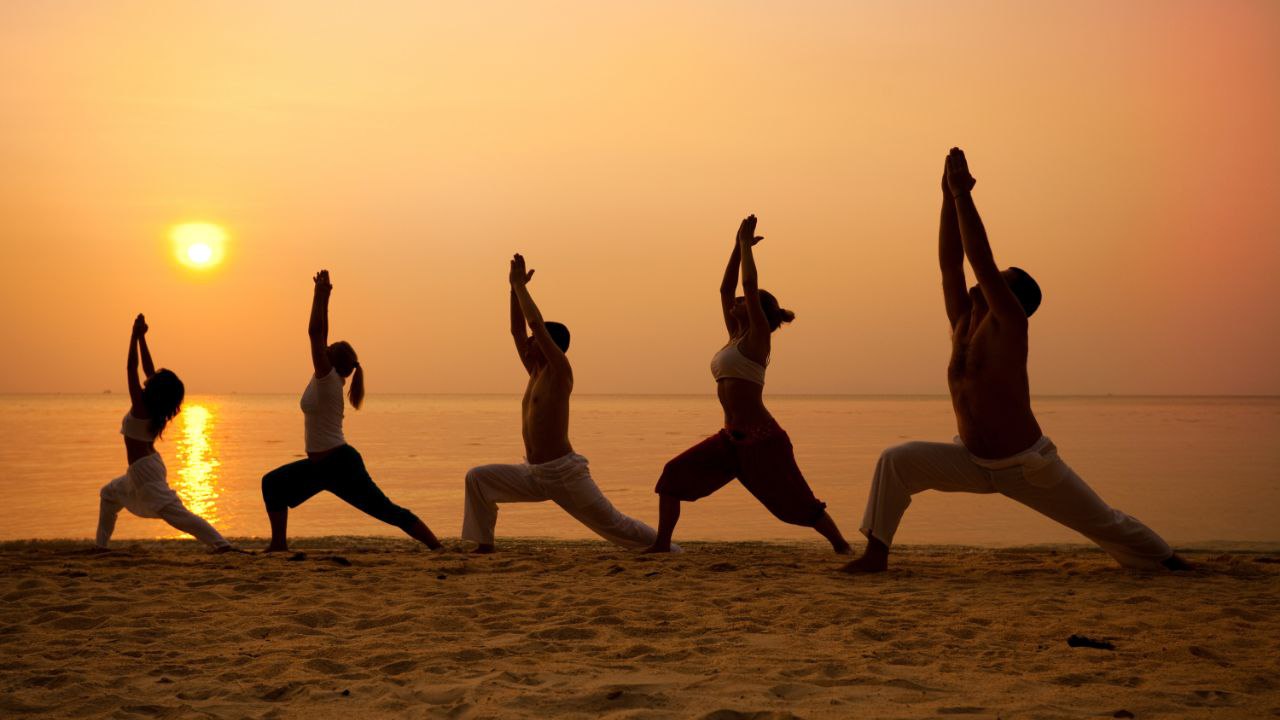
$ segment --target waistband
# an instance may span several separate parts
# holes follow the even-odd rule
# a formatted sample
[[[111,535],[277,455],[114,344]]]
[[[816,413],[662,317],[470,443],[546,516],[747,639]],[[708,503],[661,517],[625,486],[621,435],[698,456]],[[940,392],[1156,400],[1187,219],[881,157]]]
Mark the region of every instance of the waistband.
[[[733,441],[739,442],[764,439],[785,432],[774,418],[768,419],[770,420],[753,425],[733,428],[726,427],[719,431]]]
[[[587,458],[575,452],[571,452],[563,456],[540,464],[529,464],[530,472],[536,477],[546,480],[552,480],[563,479],[575,476],[586,471],[588,464]]]
[[[542,469],[553,471],[559,468],[586,465],[588,462],[587,458],[575,452],[570,452],[562,456],[542,463],[533,464],[528,462],[527,456],[524,463],[535,469]]]
[[[1056,446],[1046,435],[1042,437],[1026,449],[1008,457],[996,459],[981,458],[970,452],[970,458],[976,464],[984,468],[992,470],[998,470],[1021,466],[1033,470],[1059,460]],[[961,439],[956,435],[955,442],[963,447]]]
[[[154,452],[140,458],[129,465],[129,469],[139,468],[140,469],[148,465],[159,465],[162,469],[164,466],[163,457],[158,452]]]

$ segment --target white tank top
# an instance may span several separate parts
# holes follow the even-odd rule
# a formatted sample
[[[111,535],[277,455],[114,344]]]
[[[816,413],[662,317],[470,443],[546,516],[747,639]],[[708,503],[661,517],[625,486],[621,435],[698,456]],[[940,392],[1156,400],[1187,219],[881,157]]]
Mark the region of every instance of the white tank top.
[[[121,425],[120,433],[127,438],[144,442],[154,442],[156,435],[150,428],[150,419],[136,418],[130,410],[123,418]]]
[[[766,367],[745,356],[740,350],[737,342],[731,342],[714,355],[711,362],[711,371],[716,381],[727,378],[742,379],[764,386]]]
[[[342,429],[344,410],[343,391],[344,379],[332,368],[323,378],[312,377],[301,397],[300,406],[304,414],[304,430],[305,448],[307,452],[323,452],[346,444]]]

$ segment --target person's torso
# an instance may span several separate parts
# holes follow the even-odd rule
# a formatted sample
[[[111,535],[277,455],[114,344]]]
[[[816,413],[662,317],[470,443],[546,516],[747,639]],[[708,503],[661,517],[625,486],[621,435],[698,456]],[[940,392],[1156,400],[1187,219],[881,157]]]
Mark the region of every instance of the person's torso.
[[[717,384],[717,396],[724,412],[725,427],[730,429],[760,426],[772,422],[772,417],[763,404],[764,379],[768,358],[761,364],[746,356],[739,347],[740,338],[724,346],[712,357],[711,370]]]
[[[999,326],[991,316],[983,316],[959,323],[952,339],[952,354],[948,369],[948,383],[959,435],[970,452],[981,457],[998,458],[1021,452],[1038,440],[1043,435],[1031,409],[1027,368],[1028,346],[1026,334]]]
[[[152,432],[150,426],[150,418],[139,418],[134,416],[131,410],[125,414],[122,420],[120,432],[123,437],[126,450],[127,461],[129,465],[156,452],[154,445],[156,433]]]
[[[331,370],[324,378],[318,378],[313,375],[300,399],[300,407],[304,414],[304,432],[305,448],[308,453],[325,452],[346,443],[343,432],[344,402],[342,393],[345,382],[335,370]]]
[[[572,377],[559,377],[554,370],[544,367],[536,370],[531,374],[522,402],[522,431],[528,462],[534,464],[543,463],[563,456],[574,451],[568,439],[569,413],[569,403],[573,384]]]

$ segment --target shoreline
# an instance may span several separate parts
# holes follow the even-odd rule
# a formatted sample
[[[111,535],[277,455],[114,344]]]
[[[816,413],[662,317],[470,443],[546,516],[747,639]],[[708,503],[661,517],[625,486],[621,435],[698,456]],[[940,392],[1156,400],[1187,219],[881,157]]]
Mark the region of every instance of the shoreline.
[[[1095,553],[1102,558],[1107,557],[1099,547],[1089,542],[1072,543],[977,544],[955,543],[895,543],[893,553],[969,552],[1078,553]],[[704,549],[721,547],[766,548],[812,552],[839,560],[825,541],[778,538],[748,540],[676,539],[683,547]],[[1280,553],[1280,540],[1209,540],[1189,543],[1170,543],[1178,553],[1208,554],[1217,553],[1260,555]],[[407,551],[417,552],[419,544],[398,533],[381,535],[290,535],[290,545],[326,546],[341,545],[403,545]],[[523,535],[497,538],[499,552],[503,547],[540,546],[587,551],[614,551],[624,554],[635,554],[612,545],[601,539],[562,538],[551,536]],[[46,545],[53,549],[75,549],[94,545],[93,538],[80,537],[0,539],[0,552],[17,548],[30,548]],[[205,549],[193,538],[144,538],[114,537],[108,552],[152,546],[178,546],[186,544]],[[256,550],[258,545],[266,546],[270,539],[265,536],[228,536],[226,540],[247,550]],[[468,554],[472,544],[455,537],[440,537],[447,554]],[[849,540],[859,553],[865,540],[859,533]]]
[[[137,541],[97,554],[80,541],[0,542],[0,713],[43,716],[202,717],[695,718],[1038,717],[1260,717],[1280,714],[1280,558],[1261,547],[1181,549],[1199,568],[1185,573],[1124,571],[1100,551],[1077,546],[1002,548],[903,546],[888,573],[853,578],[834,571],[844,560],[813,542],[686,542],[684,554],[642,557],[596,541],[508,539],[493,556],[429,552],[406,538],[339,536],[295,539],[291,549],[306,556],[210,554],[192,540]],[[1069,646],[1073,634],[1114,645],[1112,650]]]

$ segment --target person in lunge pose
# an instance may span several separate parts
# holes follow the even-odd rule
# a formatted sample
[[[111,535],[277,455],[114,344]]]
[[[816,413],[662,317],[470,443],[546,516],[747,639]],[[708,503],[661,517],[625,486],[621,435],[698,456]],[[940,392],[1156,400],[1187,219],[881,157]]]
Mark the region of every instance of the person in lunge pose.
[[[600,537],[625,548],[640,549],[654,542],[655,532],[649,525],[620,513],[603,494],[590,475],[587,459],[575,452],[568,438],[569,402],[573,387],[573,372],[566,354],[570,343],[569,330],[561,323],[545,321],[526,287],[535,271],[526,269],[524,257],[516,253],[509,269],[511,333],[520,359],[530,377],[522,403],[522,429],[527,461],[520,464],[492,464],[472,468],[465,475],[465,509],[462,538],[476,543],[475,553],[492,553],[499,503],[552,501]]]
[[[168,423],[179,411],[184,398],[184,384],[172,370],[155,368],[145,339],[148,328],[143,315],[139,313],[133,324],[127,360],[127,382],[132,405],[121,424],[128,464],[126,474],[111,481],[100,490],[100,511],[96,539],[97,547],[106,548],[113,533],[119,512],[124,508],[142,518],[161,518],[175,528],[189,534],[220,553],[234,549],[210,523],[188,510],[167,482],[165,464],[153,445]],[[139,355],[146,380],[140,383],[138,376]]]
[[[397,527],[434,550],[441,548],[441,544],[426,524],[410,511],[391,502],[370,477],[359,452],[345,441],[343,430],[344,407],[343,388],[347,378],[351,379],[349,398],[352,406],[359,410],[364,397],[363,371],[353,347],[344,340],[328,344],[328,305],[332,287],[327,269],[314,275],[314,291],[308,331],[311,357],[314,372],[302,396],[300,405],[304,415],[304,436],[307,458],[284,465],[266,474],[262,480],[262,493],[271,527],[271,540],[266,552],[287,551],[287,524],[289,511],[321,491],[327,490],[358,509],[381,521]]]
[[[962,150],[952,147],[944,166],[939,252],[945,308],[952,332],[952,353],[947,377],[959,434],[956,443],[911,442],[886,449],[878,460],[861,529],[868,539],[865,554],[842,569],[850,573],[886,570],[890,544],[913,494],[931,489],[947,492],[1001,493],[1085,535],[1126,567],[1184,569],[1186,565],[1154,531],[1136,519],[1107,505],[1059,456],[1056,446],[1043,433],[1031,409],[1028,373],[1028,319],[1041,304],[1041,289],[1028,273],[1014,266],[1001,271],[994,260],[988,239],[971,194],[975,183]],[[979,284],[966,290],[964,263],[966,256]]]
[[[757,220],[753,214],[742,221],[720,288],[721,308],[730,341],[712,357],[711,367],[725,418],[724,428],[667,463],[655,488],[660,497],[659,535],[647,552],[668,552],[683,501],[694,501],[712,494],[736,477],[770,512],[786,523],[815,528],[839,554],[851,554],[850,547],[798,469],[790,439],[766,408],[762,396],[773,331],[794,319],[794,313],[781,308],[772,293],[759,289],[753,247],[764,238],[755,235]],[[735,297],[741,265],[743,296]]]

